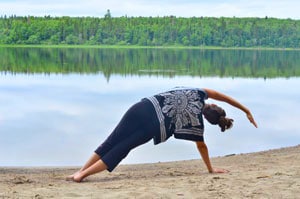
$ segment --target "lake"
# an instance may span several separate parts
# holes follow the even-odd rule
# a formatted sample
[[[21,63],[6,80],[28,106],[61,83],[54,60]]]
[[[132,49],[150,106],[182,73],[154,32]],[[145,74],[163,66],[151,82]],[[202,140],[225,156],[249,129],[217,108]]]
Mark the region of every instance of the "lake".
[[[237,99],[251,110],[259,126],[257,129],[249,123],[244,113],[226,104],[211,100],[207,101],[218,104],[226,110],[228,117],[234,118],[234,125],[231,130],[221,133],[218,127],[205,123],[205,137],[211,157],[252,152],[296,145],[300,144],[300,128],[298,124],[300,117],[299,109],[300,105],[300,51],[268,50],[215,50],[159,48],[120,49],[110,48],[30,48],[0,47],[0,166],[75,166],[82,165],[96,148],[111,132],[127,109],[134,103],[145,97],[179,86],[210,88],[220,91]],[[189,141],[179,140],[171,137],[167,142],[154,146],[152,141],[133,150],[122,164],[159,162],[194,159],[201,158],[194,143]]]

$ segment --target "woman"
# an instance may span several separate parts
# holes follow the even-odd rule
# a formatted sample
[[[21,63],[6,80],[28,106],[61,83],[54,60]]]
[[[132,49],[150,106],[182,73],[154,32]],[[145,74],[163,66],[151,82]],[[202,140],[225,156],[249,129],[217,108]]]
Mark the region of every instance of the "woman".
[[[228,170],[213,168],[210,162],[208,150],[203,138],[204,125],[202,115],[213,125],[219,124],[222,132],[231,127],[234,120],[225,117],[226,113],[223,109],[213,104],[205,104],[205,100],[209,98],[225,102],[245,112],[250,122],[256,127],[256,123],[252,116],[251,111],[234,99],[219,92],[209,89],[188,88],[178,87],[178,88],[143,99],[131,107],[125,114],[118,125],[105,141],[95,151],[95,152],[82,168],[74,174],[67,177],[67,180],[72,180],[76,182],[80,182],[85,178],[90,175],[106,170],[111,172],[132,149],[153,139],[155,145],[163,142],[173,135],[178,139],[183,139],[193,141],[196,143],[199,152],[207,168],[210,173],[226,173]]]

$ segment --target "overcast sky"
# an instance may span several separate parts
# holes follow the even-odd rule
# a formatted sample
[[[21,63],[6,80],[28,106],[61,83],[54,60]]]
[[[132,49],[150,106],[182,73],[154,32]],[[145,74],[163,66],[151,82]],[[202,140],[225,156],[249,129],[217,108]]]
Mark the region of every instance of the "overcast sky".
[[[168,16],[172,15],[180,17],[190,17],[194,16],[198,17],[202,16],[215,17],[262,17],[269,16],[267,17],[285,18],[300,19],[300,0],[213,0],[132,0],[50,0],[46,1],[40,0],[0,0],[0,15],[7,15],[28,16],[26,15],[41,16],[49,15],[54,16],[88,16],[103,17],[109,8],[112,16],[113,17],[126,16]]]

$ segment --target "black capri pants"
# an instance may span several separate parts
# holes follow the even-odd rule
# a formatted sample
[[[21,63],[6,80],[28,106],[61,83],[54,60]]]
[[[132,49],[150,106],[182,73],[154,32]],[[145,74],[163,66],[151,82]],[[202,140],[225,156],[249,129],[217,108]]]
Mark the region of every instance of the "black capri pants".
[[[99,155],[101,159],[107,166],[109,172],[113,171],[116,166],[125,158],[132,149],[145,143],[149,141],[156,135],[159,133],[159,122],[157,118],[155,110],[151,102],[147,99],[142,99],[141,101],[133,105],[124,115],[119,123],[113,131],[108,137],[94,152]]]

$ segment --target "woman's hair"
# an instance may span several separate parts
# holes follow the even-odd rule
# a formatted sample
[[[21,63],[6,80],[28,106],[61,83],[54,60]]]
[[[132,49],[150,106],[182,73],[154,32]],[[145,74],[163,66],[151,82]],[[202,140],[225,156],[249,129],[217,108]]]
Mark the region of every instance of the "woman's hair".
[[[206,104],[203,109],[203,114],[207,121],[214,125],[216,125],[218,124],[221,129],[222,133],[223,132],[233,126],[233,119],[225,117],[226,116],[226,112],[220,107],[216,105],[212,104],[213,105],[207,104]]]

